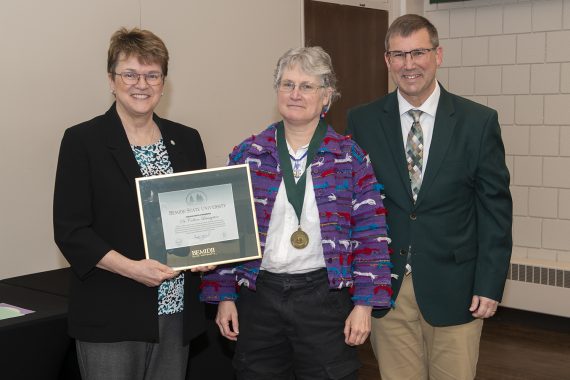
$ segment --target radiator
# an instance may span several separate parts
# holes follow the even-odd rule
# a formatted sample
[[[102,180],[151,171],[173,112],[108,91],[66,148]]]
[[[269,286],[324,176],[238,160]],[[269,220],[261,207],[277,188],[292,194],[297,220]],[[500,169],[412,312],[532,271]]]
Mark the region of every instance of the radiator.
[[[520,258],[513,258],[511,262],[504,293],[503,299],[501,305],[512,308],[560,316],[566,317],[570,317],[570,263],[546,262]]]

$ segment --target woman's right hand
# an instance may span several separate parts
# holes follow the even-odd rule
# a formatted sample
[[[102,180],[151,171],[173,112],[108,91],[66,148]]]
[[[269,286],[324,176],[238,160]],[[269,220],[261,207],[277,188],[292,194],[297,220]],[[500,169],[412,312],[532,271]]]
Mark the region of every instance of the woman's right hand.
[[[222,336],[230,340],[236,341],[239,334],[239,326],[237,309],[234,301],[221,301],[218,305],[217,315],[215,320],[220,330]]]
[[[164,281],[176,277],[180,272],[174,270],[168,266],[152,259],[134,260],[128,258],[122,255],[117,251],[111,250],[101,259],[97,265],[98,267],[134,280],[147,286],[152,287],[158,286]]]

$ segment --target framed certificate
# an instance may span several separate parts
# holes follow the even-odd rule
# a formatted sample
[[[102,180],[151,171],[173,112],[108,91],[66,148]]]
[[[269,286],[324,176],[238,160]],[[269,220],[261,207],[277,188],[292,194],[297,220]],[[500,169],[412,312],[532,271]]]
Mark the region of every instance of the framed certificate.
[[[245,164],[226,167],[137,178],[136,185],[146,254],[146,258],[156,260],[177,270],[182,270],[203,265],[214,265],[255,259],[261,256],[249,167]]]

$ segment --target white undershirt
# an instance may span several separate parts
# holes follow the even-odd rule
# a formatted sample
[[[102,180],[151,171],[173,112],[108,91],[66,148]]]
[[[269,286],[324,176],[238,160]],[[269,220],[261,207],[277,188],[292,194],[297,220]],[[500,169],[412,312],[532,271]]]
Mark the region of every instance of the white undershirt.
[[[422,174],[422,180],[427,166],[430,146],[433,134],[434,125],[437,108],[441,92],[440,87],[436,81],[436,86],[433,92],[423,104],[418,107],[412,106],[401,94],[399,90],[397,94],[398,98],[399,109],[401,125],[403,140],[404,150],[406,149],[407,137],[413,123],[413,117],[406,112],[412,109],[417,109],[422,111],[420,118],[420,124],[422,129],[424,150],[423,155]]]
[[[321,243],[320,220],[313,185],[310,166],[307,171],[306,187],[300,223],[303,231],[309,236],[309,245],[301,250],[293,247],[290,241],[291,236],[298,228],[299,224],[294,208],[288,201],[284,181],[281,181],[273,209],[271,214],[263,258],[262,257],[261,269],[276,273],[305,273],[326,267]],[[287,142],[289,154],[298,159],[308,150],[308,144],[294,152],[291,148]],[[306,163],[306,156],[298,162],[303,169]],[[291,158],[291,165],[295,166],[295,161]]]

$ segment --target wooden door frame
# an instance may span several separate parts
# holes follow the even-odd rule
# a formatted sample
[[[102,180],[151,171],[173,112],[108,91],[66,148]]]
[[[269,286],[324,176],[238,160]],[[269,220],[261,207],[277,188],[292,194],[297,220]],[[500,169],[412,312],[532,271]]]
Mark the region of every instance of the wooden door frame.
[[[423,0],[388,0],[388,5],[387,9],[381,8],[388,11],[388,21],[390,25],[393,20],[401,15],[406,14],[409,7],[414,9],[421,8],[423,14]],[[306,0],[299,0],[301,25],[301,45],[304,46],[306,38],[305,37],[305,19],[304,4]],[[340,4],[344,4],[344,0],[314,0],[317,1]],[[367,7],[367,0],[362,0],[358,2],[365,5],[362,7]]]
[[[362,7],[347,5],[338,1],[304,0],[303,5],[304,16],[303,21],[304,32],[303,37],[308,45],[320,45],[331,55],[339,83],[341,97],[338,102],[334,104],[325,120],[339,132],[343,132],[346,127],[346,112],[353,107],[372,101],[387,94],[390,90],[390,81],[384,58],[384,37],[389,24],[389,14],[387,10],[371,7]]]

